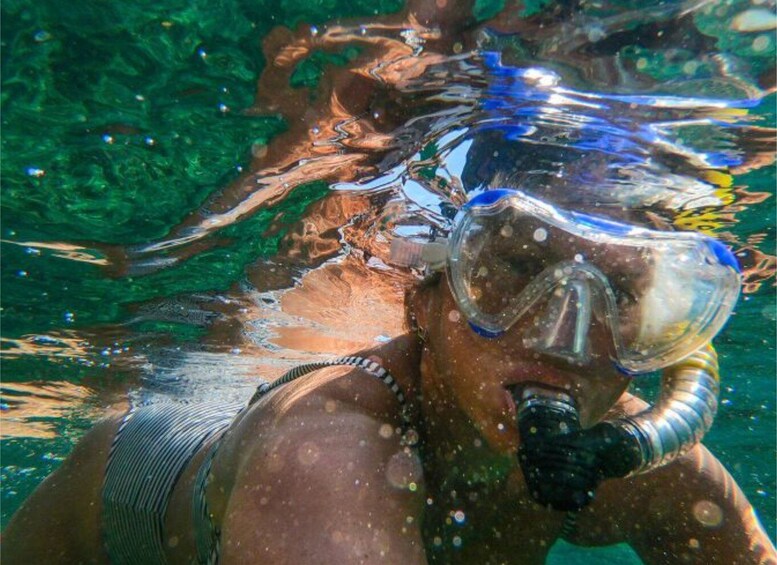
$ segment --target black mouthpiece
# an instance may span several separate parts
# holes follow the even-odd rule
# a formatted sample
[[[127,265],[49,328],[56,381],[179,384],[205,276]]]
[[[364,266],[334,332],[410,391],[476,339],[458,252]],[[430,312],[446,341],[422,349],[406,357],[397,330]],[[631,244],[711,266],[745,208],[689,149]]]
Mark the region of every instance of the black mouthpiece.
[[[577,411],[571,398],[559,393],[525,391],[521,399],[516,399],[517,409],[517,420],[521,441],[518,456],[524,478],[532,496],[538,503],[562,511],[572,511],[579,510],[591,502],[597,487],[604,478],[624,476],[637,467],[641,460],[638,444],[625,430],[608,422],[602,422],[587,430],[581,428]]]

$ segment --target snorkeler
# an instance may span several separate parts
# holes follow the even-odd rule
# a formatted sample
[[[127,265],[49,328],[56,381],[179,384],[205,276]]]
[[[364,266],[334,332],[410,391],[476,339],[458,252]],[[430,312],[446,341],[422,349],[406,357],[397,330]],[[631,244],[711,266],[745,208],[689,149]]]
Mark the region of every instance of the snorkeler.
[[[99,424],[20,509],[4,533],[3,556],[7,563],[97,562],[306,563],[542,562],[557,537],[588,546],[628,542],[645,562],[774,563],[777,555],[741,490],[722,466],[698,441],[710,425],[716,409],[717,361],[707,343],[727,319],[740,289],[735,260],[724,246],[699,234],[655,232],[594,216],[561,210],[512,189],[483,192],[460,211],[449,237],[426,242],[397,241],[393,256],[398,263],[424,267],[431,275],[407,294],[408,332],[385,345],[346,358],[301,366],[275,382],[262,384],[247,405],[156,403],[136,406]],[[664,389],[654,409],[624,391],[633,375],[664,368]]]
[[[776,563],[775,550],[740,488],[716,458],[699,443],[716,413],[718,384],[717,361],[709,342],[727,320],[740,289],[735,260],[724,246],[699,235],[658,232],[551,205],[515,190],[490,190],[463,204],[449,234],[436,233],[428,241],[395,240],[393,262],[427,273],[405,296],[406,332],[387,343],[343,358],[300,366],[275,382],[260,384],[252,398],[241,404],[161,402],[112,411],[22,506],[3,534],[3,557],[6,563],[429,563],[542,563],[556,539],[592,546],[628,542],[646,563]],[[364,174],[402,148],[385,145],[395,128],[371,104],[375,78],[347,68],[351,75],[315,108],[322,128],[361,127],[367,152],[319,142],[302,114],[311,111],[302,93],[282,108],[292,126],[283,141],[255,157],[262,175],[247,176],[226,192],[206,224],[217,227],[312,177],[332,182]],[[435,41],[421,29],[432,20],[457,14],[456,2],[426,2],[410,24],[397,20],[396,29],[408,29],[407,44],[368,37],[376,46],[361,57],[385,56],[383,44],[395,48],[422,72],[436,60],[431,53],[412,61],[413,40]],[[664,369],[663,388],[653,408],[625,391],[636,375]],[[295,44],[277,53],[284,83],[294,66]],[[309,168],[294,167],[312,146],[317,152]],[[288,91],[262,85],[259,92],[280,97]],[[456,37],[443,25],[441,42]],[[309,37],[295,47],[310,50]],[[271,190],[255,190],[258,178]],[[378,117],[350,121],[356,114]]]

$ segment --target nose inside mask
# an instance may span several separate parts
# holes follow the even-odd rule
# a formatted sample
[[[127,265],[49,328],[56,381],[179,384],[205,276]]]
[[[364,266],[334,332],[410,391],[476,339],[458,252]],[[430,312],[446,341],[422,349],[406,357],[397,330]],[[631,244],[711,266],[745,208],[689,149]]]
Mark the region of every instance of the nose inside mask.
[[[573,363],[586,363],[590,358],[589,332],[591,325],[592,313],[594,297],[590,282],[586,280],[573,279],[557,287],[524,335],[523,342],[525,346],[546,354],[564,359]]]

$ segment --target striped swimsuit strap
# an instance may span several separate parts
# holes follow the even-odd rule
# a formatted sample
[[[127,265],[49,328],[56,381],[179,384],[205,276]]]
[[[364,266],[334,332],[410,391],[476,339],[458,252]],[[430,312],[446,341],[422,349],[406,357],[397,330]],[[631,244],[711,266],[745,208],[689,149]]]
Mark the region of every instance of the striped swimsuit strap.
[[[305,364],[295,367],[273,382],[260,384],[247,405],[250,406],[271,391],[287,383],[312,372],[325,368],[337,366],[349,366],[357,368],[378,379],[389,388],[399,403],[403,432],[403,444],[412,446],[418,442],[418,435],[412,426],[412,419],[406,398],[395,379],[386,369],[376,362],[366,358],[355,356],[348,356],[322,361]]]
[[[180,477],[192,458],[209,438],[218,437],[226,430],[240,407],[221,402],[192,403],[164,401],[133,406],[121,423],[110,449],[103,487],[103,530],[105,541],[112,563],[148,565],[166,562],[164,524],[171,494]],[[202,497],[204,492],[194,495]]]
[[[227,430],[225,429],[216,440],[210,449],[199,469],[194,482],[192,507],[197,557],[197,563],[204,565],[216,565],[219,559],[220,551],[220,529],[217,527],[208,505],[206,496],[211,477],[212,464],[222,440]]]

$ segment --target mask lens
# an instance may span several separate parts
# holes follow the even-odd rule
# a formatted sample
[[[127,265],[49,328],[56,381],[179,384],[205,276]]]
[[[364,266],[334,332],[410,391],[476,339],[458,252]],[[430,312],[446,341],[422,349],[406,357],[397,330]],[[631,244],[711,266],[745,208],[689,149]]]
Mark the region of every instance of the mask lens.
[[[695,234],[666,234],[610,222],[599,226],[593,218],[563,213],[522,195],[507,197],[485,206],[469,208],[452,235],[449,263],[450,282],[461,309],[471,322],[490,332],[502,332],[521,321],[528,329],[526,340],[546,351],[558,350],[582,352],[585,348],[578,333],[594,328],[601,334],[604,328],[609,334],[608,340],[596,339],[599,355],[606,352],[625,368],[635,372],[651,371],[682,359],[710,339],[717,332],[733,306],[739,287],[738,277],[732,267],[721,264],[707,240]]]
[[[467,286],[467,294],[474,307],[484,314],[505,319],[514,315],[516,298],[554,259],[549,253],[549,246],[545,235],[539,242],[531,236],[532,232],[542,228],[536,219],[511,209],[497,216],[479,218],[473,225],[462,250],[461,265],[465,272],[464,279]]]

